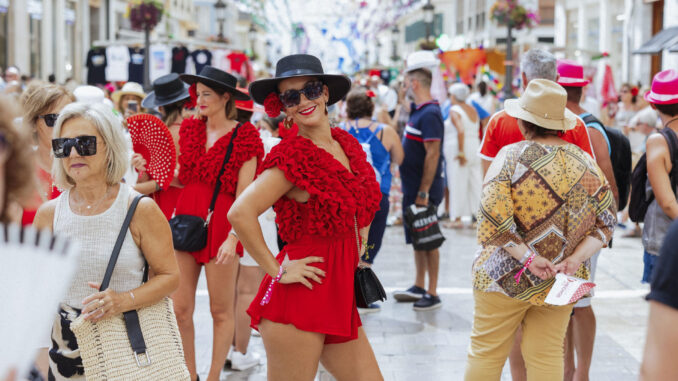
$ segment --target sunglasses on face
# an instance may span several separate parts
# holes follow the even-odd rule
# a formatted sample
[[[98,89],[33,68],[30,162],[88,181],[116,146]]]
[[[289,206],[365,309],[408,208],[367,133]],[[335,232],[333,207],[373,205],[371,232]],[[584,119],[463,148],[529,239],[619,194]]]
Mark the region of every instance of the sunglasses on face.
[[[55,124],[59,116],[59,114],[46,114],[38,117],[38,118],[43,119],[44,119],[45,123],[48,127],[54,127]]]
[[[296,90],[292,89],[286,91],[279,96],[281,102],[286,108],[290,108],[299,105],[301,101],[301,94],[303,93],[307,99],[312,100],[319,98],[323,92],[323,83],[319,81],[315,81],[307,83],[301,90]]]
[[[75,148],[79,156],[91,156],[97,154],[97,142],[95,136],[80,136],[73,138],[58,138],[52,140],[52,147],[56,158],[64,158],[70,156],[71,148]]]

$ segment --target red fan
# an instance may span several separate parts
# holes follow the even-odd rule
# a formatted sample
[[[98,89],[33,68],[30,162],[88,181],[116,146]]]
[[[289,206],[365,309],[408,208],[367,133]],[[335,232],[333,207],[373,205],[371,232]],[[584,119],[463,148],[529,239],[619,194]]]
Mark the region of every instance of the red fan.
[[[176,164],[176,151],[172,136],[165,124],[158,118],[149,114],[139,114],[131,116],[127,119],[128,129],[132,139],[134,152],[142,155],[147,162],[146,169],[152,179],[158,182],[159,186],[163,189],[167,189],[174,176]]]

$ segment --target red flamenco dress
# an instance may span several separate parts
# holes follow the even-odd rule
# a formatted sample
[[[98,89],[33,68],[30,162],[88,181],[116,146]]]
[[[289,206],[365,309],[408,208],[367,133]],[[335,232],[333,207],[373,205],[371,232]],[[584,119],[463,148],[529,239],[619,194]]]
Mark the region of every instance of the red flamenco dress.
[[[206,220],[208,210],[216,182],[216,178],[223,162],[233,130],[217,140],[209,150],[205,151],[206,139],[206,126],[204,120],[197,118],[189,118],[182,122],[180,133],[179,180],[184,186],[176,205],[175,215],[184,214],[198,216]],[[243,164],[254,157],[257,157],[257,168],[261,164],[264,154],[263,144],[256,128],[249,122],[240,126],[234,142],[232,152],[221,179],[222,183],[208,230],[207,244],[205,248],[191,253],[198,264],[205,264],[217,255],[219,248],[227,238],[231,227],[226,215],[235,199],[238,175],[239,171]],[[238,254],[242,256],[242,246],[238,243]]]
[[[280,264],[286,258],[296,260],[310,256],[321,256],[325,261],[310,264],[327,272],[321,284],[311,281],[314,289],[310,290],[300,283],[288,284],[274,284],[269,302],[262,306],[261,301],[272,279],[266,275],[248,312],[252,319],[251,326],[257,330],[262,318],[284,324],[291,324],[301,330],[326,334],[325,343],[341,343],[356,339],[361,325],[354,294],[354,274],[359,262],[359,256],[356,241],[355,222],[356,216],[359,228],[369,225],[379,207],[381,195],[374,171],[368,162],[361,146],[353,136],[339,128],[332,128],[332,136],[342,147],[350,162],[350,172],[328,152],[318,147],[310,140],[298,135],[286,137],[268,153],[260,171],[274,167],[279,168],[294,185],[310,194],[309,200],[303,204],[283,195],[274,205],[280,237],[288,243],[276,258]]]

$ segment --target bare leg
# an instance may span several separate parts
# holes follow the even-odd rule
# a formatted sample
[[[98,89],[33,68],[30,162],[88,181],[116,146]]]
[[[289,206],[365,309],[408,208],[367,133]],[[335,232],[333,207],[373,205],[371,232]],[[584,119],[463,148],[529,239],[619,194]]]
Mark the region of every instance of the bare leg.
[[[383,380],[376,358],[362,327],[360,327],[358,333],[358,339],[339,344],[329,344],[325,345],[321,358],[322,363],[329,372],[339,381],[372,381]]]
[[[218,265],[214,263],[216,259],[213,259],[205,265],[205,270],[210,301],[210,309],[213,321],[213,337],[212,358],[207,381],[218,381],[220,374],[225,362],[228,352],[233,341],[235,321],[235,293],[237,273],[239,265],[237,259],[226,265]]]
[[[425,289],[426,272],[428,267],[428,256],[426,251],[421,251],[415,250],[414,252],[416,273],[415,286]]]
[[[264,276],[264,271],[257,266],[240,266],[238,274],[237,287],[236,307],[235,334],[234,342],[236,350],[243,354],[247,352],[251,331],[250,324],[251,320],[246,311],[249,306],[256,295],[260,284]]]
[[[201,266],[197,264],[193,256],[183,251],[176,251],[176,256],[180,272],[180,282],[177,290],[172,295],[177,322],[181,336],[187,367],[193,381],[197,376],[195,356],[195,336],[193,318],[196,290],[198,280],[201,270]]]
[[[571,319],[568,325],[566,336],[564,342],[564,381],[572,381],[574,375],[575,369],[575,349],[573,341],[573,329],[574,319]]]
[[[313,381],[316,375],[321,354],[323,350],[325,335],[318,333],[299,330],[291,324],[280,324],[262,318],[259,327],[267,354],[267,380],[272,381]]]
[[[427,251],[427,266],[429,281],[428,293],[434,296],[437,296],[437,287],[439,268],[439,249],[434,249],[436,250]]]
[[[527,373],[525,363],[522,354],[521,350],[522,334],[522,326],[519,326],[516,332],[513,345],[510,352],[509,357],[509,361],[511,370],[512,380],[515,381],[527,381]]]
[[[40,348],[38,351],[35,362],[35,367],[46,381],[48,377],[49,365],[49,356],[48,354],[49,348]]]
[[[596,319],[592,307],[588,307],[576,308],[575,313],[572,318],[573,326],[573,341],[576,352],[577,366],[574,375],[574,381],[589,381],[589,373],[594,346],[596,327]]]

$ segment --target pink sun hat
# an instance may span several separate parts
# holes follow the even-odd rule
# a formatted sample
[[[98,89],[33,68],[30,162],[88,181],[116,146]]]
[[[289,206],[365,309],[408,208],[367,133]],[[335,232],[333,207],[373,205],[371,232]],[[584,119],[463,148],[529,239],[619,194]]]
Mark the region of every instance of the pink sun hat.
[[[557,66],[557,71],[559,76],[557,83],[565,87],[582,87],[587,85],[590,82],[584,78],[583,66],[572,60],[563,59],[558,61]]]
[[[644,95],[645,100],[650,103],[659,104],[673,104],[678,103],[678,72],[673,69],[669,69],[660,72],[655,75],[652,82],[651,90]]]

